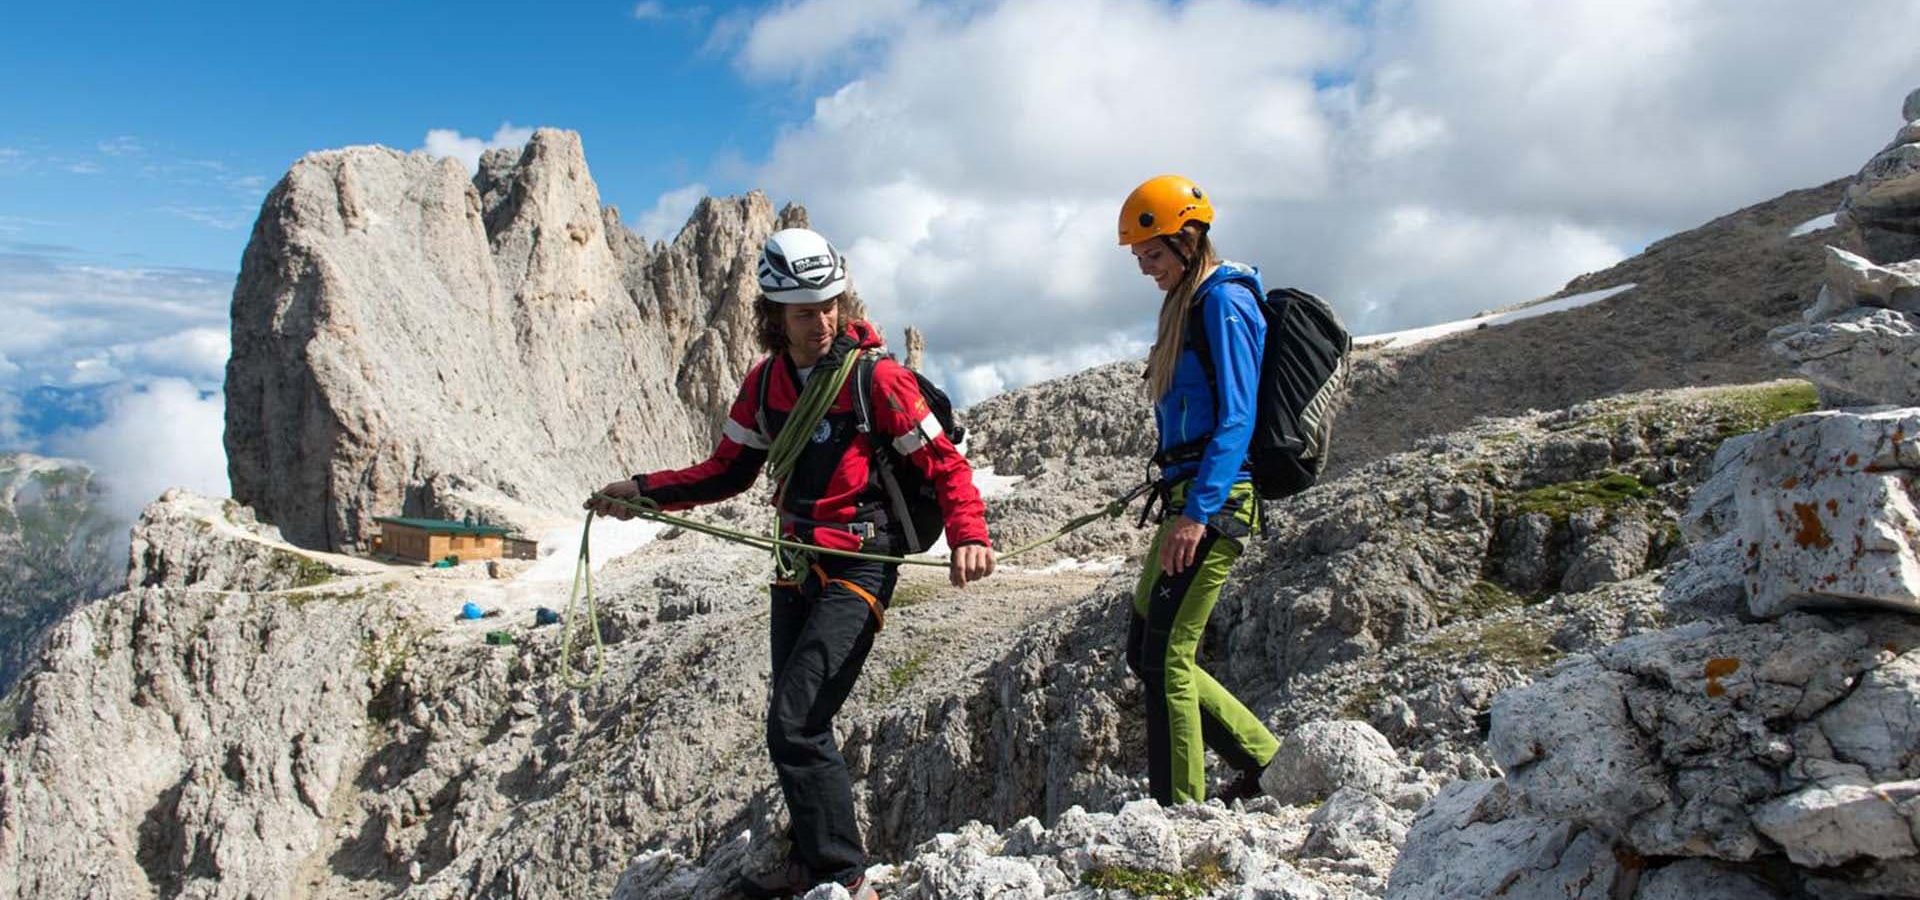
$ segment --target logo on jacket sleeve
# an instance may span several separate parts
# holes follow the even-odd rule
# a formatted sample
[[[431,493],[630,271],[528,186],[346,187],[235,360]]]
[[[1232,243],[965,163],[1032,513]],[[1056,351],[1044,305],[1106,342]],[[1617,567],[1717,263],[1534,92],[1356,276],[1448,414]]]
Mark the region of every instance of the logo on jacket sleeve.
[[[823,418],[815,427],[810,437],[811,442],[817,444],[822,444],[827,442],[831,439],[832,433],[832,424]]]

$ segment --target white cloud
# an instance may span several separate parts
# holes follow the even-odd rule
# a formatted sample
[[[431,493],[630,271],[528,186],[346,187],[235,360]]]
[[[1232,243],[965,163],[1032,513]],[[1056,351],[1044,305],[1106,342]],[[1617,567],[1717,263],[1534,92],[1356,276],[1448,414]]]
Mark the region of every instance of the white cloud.
[[[772,10],[757,17],[747,29],[738,60],[744,71],[751,76],[765,78],[790,76],[811,77],[844,61],[854,49],[880,38],[911,22],[925,8],[919,0],[788,0]]]
[[[131,136],[118,136],[98,143],[97,148],[101,153],[110,156],[120,157],[141,155],[145,153],[145,149],[139,140]]]
[[[87,462],[108,489],[109,512],[128,520],[168,488],[178,486],[211,496],[226,496],[229,492],[223,443],[224,399],[219,391],[207,391],[181,379],[162,379],[116,391],[108,400],[106,417],[98,425],[83,431],[60,436],[51,442],[51,452]]]
[[[1261,264],[1270,281],[1324,292],[1363,330],[1386,330],[1451,319],[1548,294],[1577,274],[1615,262],[1647,237],[1688,228],[1725,211],[1851,172],[1887,139],[1901,98],[1920,78],[1920,55],[1858,52],[1879,34],[1920,33],[1920,8],[1902,0],[1819,6],[1776,0],[1738,6],[1703,1],[1387,0],[1352,18],[1337,4],[1287,8],[1249,0],[991,0],[954,5],[900,0],[803,0],[781,4],[746,25],[734,60],[743,72],[813,97],[760,164],[756,181],[807,206],[815,224],[849,253],[855,282],[884,324],[922,328],[931,353],[968,395],[1072,367],[1036,362],[1111,359],[1143,346],[1159,297],[1113,240],[1113,215],[1128,189],[1151,174],[1181,171],[1210,188],[1218,205],[1216,238],[1227,256]]]
[[[245,176],[231,176],[223,180],[227,187],[237,193],[252,196],[259,196],[268,186],[269,182],[267,176],[257,175],[247,175]]]
[[[1116,335],[1101,343],[1073,345],[1061,352],[1026,353],[1002,357],[987,362],[968,365],[947,355],[930,355],[925,365],[926,373],[949,392],[956,405],[967,406],[1008,389],[1070,374],[1114,361],[1145,358],[1151,342],[1144,336]]]
[[[63,165],[64,170],[70,173],[85,175],[99,174],[105,170],[97,163],[90,161],[81,161]]]
[[[662,194],[652,208],[633,221],[632,226],[634,231],[651,241],[662,240],[670,242],[675,238],[700,200],[709,195],[707,186],[700,183],[693,183]]]
[[[532,136],[534,128],[518,127],[504,121],[489,139],[464,136],[456,129],[432,129],[427,132],[422,149],[435,156],[457,158],[471,174],[477,171],[479,159],[486,150],[499,148],[520,149]]]
[[[161,376],[188,378],[203,388],[217,387],[223,379],[233,275],[206,271],[178,269],[126,269],[68,263],[44,255],[0,253],[0,310],[6,310],[7,327],[0,330],[0,352],[10,364],[0,375],[0,389],[19,390],[41,385],[74,387]]]
[[[1736,5],[1700,0],[1438,0],[1382,4],[1368,55],[1359,65],[1364,96],[1350,125],[1356,138],[1389,144],[1413,122],[1444,129],[1445,146],[1369,170],[1378,189],[1446,205],[1552,215],[1634,229],[1678,229],[1784,191],[1853,172],[1896,128],[1898,100],[1920,80],[1920,59],[1911,54],[1860,52],[1888,35],[1920,31],[1920,7],[1904,0],[1871,0],[1839,5],[1772,0]]]
[[[26,446],[26,438],[19,422],[23,407],[19,397],[9,392],[0,391],[0,447],[17,448]]]
[[[160,208],[162,212],[219,230],[236,230],[250,225],[254,214],[249,210],[229,207],[192,206],[170,205]]]
[[[230,328],[209,326],[192,328],[143,341],[117,344],[107,350],[114,365],[122,369],[151,375],[160,374],[185,378],[202,385],[223,382],[230,351]]]
[[[6,215],[0,215],[0,235],[13,236],[30,233],[42,228],[58,227],[58,223],[25,217]],[[0,156],[0,166],[4,166],[4,158]]]
[[[708,15],[710,11],[705,5],[687,5],[662,2],[662,0],[639,0],[631,10],[632,17],[640,21],[653,22],[679,20],[690,21],[698,21]]]

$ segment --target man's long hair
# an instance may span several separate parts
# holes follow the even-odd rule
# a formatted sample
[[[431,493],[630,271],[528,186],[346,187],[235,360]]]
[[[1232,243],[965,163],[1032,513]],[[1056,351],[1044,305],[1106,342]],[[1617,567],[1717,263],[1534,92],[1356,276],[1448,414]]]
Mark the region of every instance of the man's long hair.
[[[771,300],[763,294],[756,299],[753,309],[757,341],[761,350],[769,354],[784,352],[789,346],[784,324],[782,308],[785,304]],[[836,298],[841,329],[850,321],[866,319],[864,305],[850,284],[846,291]]]
[[[1198,287],[1220,262],[1208,236],[1206,225],[1190,221],[1177,232],[1162,238],[1186,263],[1185,271],[1172,289],[1167,292],[1159,313],[1157,338],[1149,354],[1146,376],[1149,397],[1157,401],[1170,389],[1176,364],[1186,342],[1186,330]]]

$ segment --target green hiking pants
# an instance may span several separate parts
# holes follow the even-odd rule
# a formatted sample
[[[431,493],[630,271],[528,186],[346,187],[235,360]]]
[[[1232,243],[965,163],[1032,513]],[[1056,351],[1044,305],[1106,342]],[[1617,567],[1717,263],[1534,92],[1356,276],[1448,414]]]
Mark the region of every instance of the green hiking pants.
[[[1170,514],[1156,533],[1135,592],[1127,646],[1127,664],[1146,685],[1149,783],[1152,796],[1163,805],[1205,799],[1204,748],[1212,748],[1226,763],[1244,771],[1257,770],[1269,762],[1278,749],[1277,739],[1251,711],[1197,664],[1196,653],[1207,622],[1233,561],[1242,553],[1241,539],[1253,531],[1259,509],[1250,483],[1235,484],[1222,511],[1213,518],[1196,549],[1195,564],[1176,576],[1163,572],[1158,562],[1161,546],[1178,520],[1188,484],[1176,485],[1167,506]]]

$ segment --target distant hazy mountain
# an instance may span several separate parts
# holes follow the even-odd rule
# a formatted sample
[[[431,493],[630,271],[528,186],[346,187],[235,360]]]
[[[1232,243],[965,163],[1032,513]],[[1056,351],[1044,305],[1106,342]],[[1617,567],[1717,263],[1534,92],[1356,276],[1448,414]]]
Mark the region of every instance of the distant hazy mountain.
[[[91,471],[79,463],[15,453],[0,455],[0,693],[10,688],[30,660],[42,633],[78,603],[103,596],[122,584],[125,566],[124,552],[114,552],[125,540],[126,523],[113,521],[102,507],[100,490]]]

